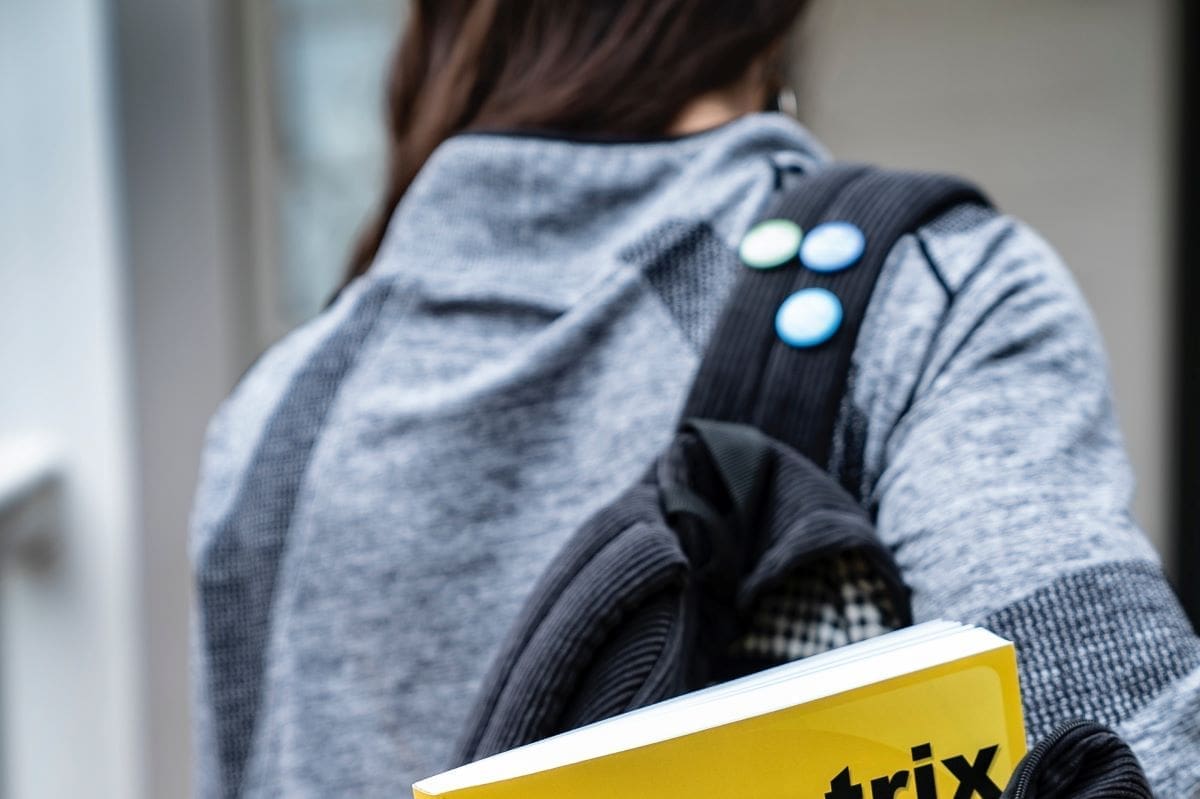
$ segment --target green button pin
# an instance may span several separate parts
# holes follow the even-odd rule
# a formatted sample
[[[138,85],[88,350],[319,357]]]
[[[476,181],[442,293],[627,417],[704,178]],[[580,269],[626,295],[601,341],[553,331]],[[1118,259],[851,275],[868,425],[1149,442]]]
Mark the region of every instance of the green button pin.
[[[797,257],[804,236],[801,227],[787,219],[770,219],[757,224],[746,234],[739,248],[739,256],[745,265],[758,269],[768,269],[780,266]]]

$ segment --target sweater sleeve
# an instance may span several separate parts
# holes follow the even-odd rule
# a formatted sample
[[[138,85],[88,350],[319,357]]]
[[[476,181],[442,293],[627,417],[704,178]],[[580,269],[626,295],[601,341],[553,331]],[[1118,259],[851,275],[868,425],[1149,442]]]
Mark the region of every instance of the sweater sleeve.
[[[1187,795],[1200,782],[1199,643],[1166,581],[1152,548],[1131,516],[1133,481],[1117,425],[1103,346],[1085,303],[1058,256],[1028,226],[976,208],[953,216],[898,244],[884,272],[856,353],[853,403],[867,422],[864,484],[883,540],[892,548],[912,590],[915,619],[950,618],[981,624],[1016,642],[1029,736],[1035,740],[1063,719],[1085,717],[1126,730],[1162,796]]]

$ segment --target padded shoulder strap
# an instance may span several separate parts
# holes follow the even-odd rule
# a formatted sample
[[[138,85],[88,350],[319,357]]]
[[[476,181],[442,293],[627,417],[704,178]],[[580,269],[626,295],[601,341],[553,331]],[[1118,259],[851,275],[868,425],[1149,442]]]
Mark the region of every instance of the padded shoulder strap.
[[[847,384],[851,358],[870,297],[885,262],[897,240],[962,203],[990,204],[977,188],[958,179],[939,175],[888,171],[862,165],[833,165],[780,191],[763,219],[784,218],[796,222],[806,233],[823,222],[842,221],[853,223],[866,235],[865,251],[856,266],[834,273],[820,273],[801,267],[798,262],[770,270],[744,269],[719,320],[684,409],[684,418],[703,418],[753,425],[772,437],[786,443],[824,468],[829,467],[834,428]],[[843,306],[843,321],[831,340],[805,350],[785,344],[775,333],[775,316],[781,304],[792,294],[814,286],[833,291]]]

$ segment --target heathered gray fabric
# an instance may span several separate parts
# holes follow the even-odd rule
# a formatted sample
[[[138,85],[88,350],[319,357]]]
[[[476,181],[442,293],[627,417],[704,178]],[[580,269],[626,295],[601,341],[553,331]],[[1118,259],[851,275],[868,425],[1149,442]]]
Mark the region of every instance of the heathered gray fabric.
[[[583,143],[535,137],[466,135],[444,143],[426,166],[395,216],[377,262],[330,310],[273,348],[246,377],[212,422],[192,527],[192,554],[199,588],[195,656],[200,796],[406,796],[412,781],[442,769],[490,661],[542,568],[577,526],[636,477],[670,434],[736,262],[732,249],[772,192],[780,167],[814,168],[827,158],[803,127],[779,115],[755,115],[699,136],[654,143]],[[1115,422],[1102,347],[1082,299],[1055,253],[1026,226],[990,211],[963,207],[896,246],[885,268],[859,339],[836,447],[841,472],[857,481],[912,588],[915,617],[979,621],[1078,572],[1116,562],[1155,564],[1154,553],[1129,516],[1132,480]],[[1200,781],[1196,726],[1160,723],[1162,708],[1198,704],[1196,672],[1147,698],[1126,725],[1163,796],[1184,795]],[[275,580],[266,628],[220,627],[244,611],[245,581]],[[336,385],[314,385],[329,341],[362,331],[356,356]],[[281,414],[307,402],[309,417],[323,420],[313,440],[270,441]],[[298,449],[279,462],[304,464],[293,507],[269,513],[287,474],[273,478],[267,453]],[[248,738],[231,741],[230,696],[256,695]],[[683,240],[703,256],[703,279],[659,256]],[[264,528],[284,541],[274,557],[251,536]]]
[[[1105,564],[1070,573],[985,618],[983,626],[1021,645],[1023,668],[1022,693],[1027,731],[1036,739],[1046,735],[1064,719],[1079,717],[1114,726],[1135,716],[1167,687],[1200,668],[1200,644],[1195,641],[1188,619],[1177,612],[1171,590],[1154,564],[1134,561]]]

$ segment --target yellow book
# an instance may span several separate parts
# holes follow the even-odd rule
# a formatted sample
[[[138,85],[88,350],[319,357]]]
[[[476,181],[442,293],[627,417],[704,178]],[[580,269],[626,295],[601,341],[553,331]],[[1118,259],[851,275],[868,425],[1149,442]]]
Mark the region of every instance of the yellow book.
[[[983,629],[949,622],[929,622],[666,701],[479,761],[418,782],[413,789],[415,799],[612,799],[616,797],[653,797],[663,799],[996,799],[1026,749],[1013,644]]]

